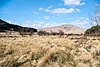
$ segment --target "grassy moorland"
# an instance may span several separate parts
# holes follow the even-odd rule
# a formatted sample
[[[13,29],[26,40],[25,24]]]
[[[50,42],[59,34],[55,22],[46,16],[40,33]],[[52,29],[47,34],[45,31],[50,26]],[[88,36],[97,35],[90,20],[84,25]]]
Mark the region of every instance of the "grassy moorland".
[[[73,38],[72,36],[66,37],[52,36],[44,36],[32,35],[34,36],[29,36],[21,37],[23,36],[13,37],[1,37],[0,40],[0,67],[100,67],[100,38],[98,37],[79,38]]]

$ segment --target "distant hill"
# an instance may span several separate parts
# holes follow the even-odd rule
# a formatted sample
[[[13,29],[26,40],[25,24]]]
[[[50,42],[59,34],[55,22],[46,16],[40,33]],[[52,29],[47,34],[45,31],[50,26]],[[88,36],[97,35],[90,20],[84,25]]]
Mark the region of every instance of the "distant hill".
[[[11,31],[17,31],[15,32],[23,31],[21,30],[26,31],[27,29],[27,33],[28,32],[32,31],[37,32],[37,29],[32,28],[24,27],[17,25],[13,24],[9,24],[9,23],[1,19],[0,20],[0,32]],[[23,29],[24,29],[25,30],[23,30]]]
[[[51,32],[55,32],[59,33],[59,31],[62,31],[66,34],[84,34],[85,30],[76,26],[72,25],[66,24],[64,25],[52,27],[42,29],[40,30],[45,31],[50,33]]]

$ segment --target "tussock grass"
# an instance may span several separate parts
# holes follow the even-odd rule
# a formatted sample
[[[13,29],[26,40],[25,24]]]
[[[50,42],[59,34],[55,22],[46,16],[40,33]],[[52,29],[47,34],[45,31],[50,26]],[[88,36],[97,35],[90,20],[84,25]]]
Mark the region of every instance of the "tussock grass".
[[[97,38],[93,39],[89,38],[87,40],[75,39],[72,40],[72,39],[66,37],[52,36],[44,36],[33,35],[33,36],[29,37],[31,36],[20,37],[22,36],[11,38],[7,37],[3,38],[0,38],[0,67],[92,67],[96,67],[100,66],[100,40]]]

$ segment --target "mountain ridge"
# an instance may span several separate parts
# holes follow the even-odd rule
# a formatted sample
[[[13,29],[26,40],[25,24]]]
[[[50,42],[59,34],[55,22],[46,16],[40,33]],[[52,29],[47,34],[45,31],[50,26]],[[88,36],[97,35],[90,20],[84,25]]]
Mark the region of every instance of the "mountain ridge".
[[[24,31],[29,32],[32,31],[37,32],[37,29],[33,28],[25,27],[23,27],[19,25],[11,24],[1,19],[0,20],[0,32],[13,31],[20,32],[18,31]],[[23,30],[23,29],[24,29],[25,30]],[[28,31],[26,31],[26,30],[27,30]]]

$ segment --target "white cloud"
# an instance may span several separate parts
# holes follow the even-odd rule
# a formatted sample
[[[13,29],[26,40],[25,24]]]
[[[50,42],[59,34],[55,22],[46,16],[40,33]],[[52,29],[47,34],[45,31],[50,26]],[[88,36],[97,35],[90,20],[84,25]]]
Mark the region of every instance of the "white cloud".
[[[49,27],[59,26],[60,25],[67,24],[71,24],[85,29],[90,28],[92,25],[89,21],[88,18],[83,17],[79,17],[78,20],[73,21],[70,23],[59,22],[57,23],[50,23],[38,21],[24,21],[26,22],[22,24],[18,24],[25,27],[30,27],[38,29]],[[12,24],[17,24],[19,23],[15,23],[11,20],[6,21]],[[93,24],[94,26],[95,22],[93,22]],[[68,18],[69,20],[71,19],[69,18]]]
[[[49,23],[38,21],[25,21],[25,23],[24,23],[20,26],[29,27],[30,27],[38,29],[48,27],[53,26]]]
[[[37,28],[35,29],[40,29],[48,27],[52,27],[62,25],[67,23],[50,23],[38,21],[25,21],[25,23],[24,23],[20,26],[28,27]]]
[[[55,14],[63,14],[76,12],[80,12],[81,11],[77,8],[60,8],[50,9],[54,6],[50,6],[46,8],[39,8],[39,11],[43,11]]]
[[[54,6],[50,6],[46,9],[49,9],[53,7]]]
[[[39,8],[39,11],[43,10],[45,8]]]
[[[84,2],[79,5],[85,5],[85,2]]]
[[[89,18],[82,17],[78,17],[80,21],[81,20],[89,21]]]
[[[51,27],[56,25],[58,24],[52,23],[53,24],[45,22],[38,21],[34,23],[33,22],[33,27],[39,29],[46,28],[47,27]]]
[[[46,7],[48,8],[44,10],[47,10],[48,10],[54,6],[50,6],[48,7]],[[43,8],[39,8],[39,11],[41,11],[45,9]]]
[[[49,9],[53,7],[51,6],[50,6],[45,9],[44,10],[44,11],[49,12],[51,10]]]
[[[79,17],[79,19],[72,22],[69,24],[72,24],[82,28],[86,29],[91,27],[91,25],[88,19],[88,18],[83,17]]]
[[[49,10],[50,9],[45,9],[46,12],[48,12],[56,14],[61,14],[72,13],[76,11],[79,11],[79,9],[71,8],[68,9],[64,8],[55,8],[57,9]]]
[[[33,12],[34,15],[38,15],[40,13],[36,12]]]
[[[32,27],[32,22],[27,20],[28,21],[26,21],[20,26],[28,27]]]
[[[99,13],[95,15],[98,17],[100,17],[100,13]]]
[[[72,24],[81,26],[82,25],[89,24],[89,22],[85,21],[79,21],[75,20],[77,21],[70,23]]]
[[[44,16],[44,19],[49,19],[49,16]]]
[[[82,0],[63,0],[65,5],[84,5],[85,3],[86,2],[82,2]]]
[[[86,29],[91,27],[90,22],[86,21],[82,21],[80,22],[76,22],[70,23],[74,25],[75,25],[84,29]]]
[[[76,10],[72,8],[68,9],[62,8],[58,8],[50,11],[52,13],[71,13],[75,11]]]
[[[80,11],[77,7],[76,10],[77,12],[81,12]]]
[[[46,8],[39,8],[39,11],[43,11],[55,14],[64,14],[76,12],[80,12],[81,11],[77,8],[58,8],[52,9],[53,6],[50,6]]]
[[[49,27],[59,26],[65,24],[70,24],[80,27],[84,29],[90,28],[92,25],[89,21],[88,18],[83,17],[79,17],[78,19],[71,22],[70,23],[64,22],[50,23],[38,21],[26,21],[26,22],[22,24],[22,26],[35,28],[38,29]],[[95,23],[94,21],[93,25]],[[68,19],[70,19],[69,17]]]
[[[12,24],[16,24],[18,23],[11,21],[13,20],[5,20],[9,23]]]

